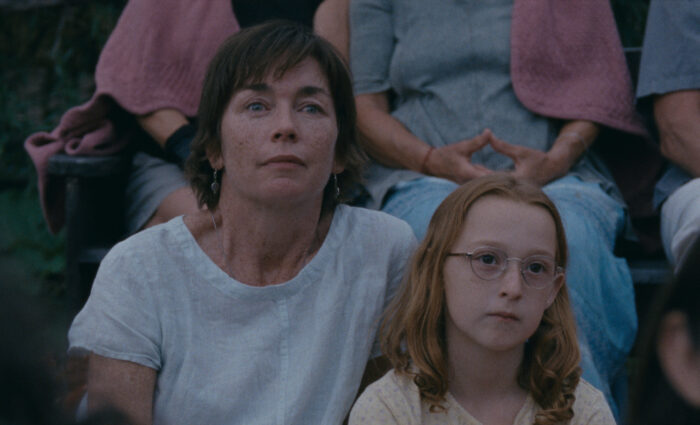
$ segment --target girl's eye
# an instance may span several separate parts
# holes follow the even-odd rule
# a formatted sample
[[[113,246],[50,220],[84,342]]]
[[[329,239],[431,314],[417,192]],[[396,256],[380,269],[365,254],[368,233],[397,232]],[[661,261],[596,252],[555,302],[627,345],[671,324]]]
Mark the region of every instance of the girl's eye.
[[[539,274],[545,272],[546,268],[545,264],[534,262],[529,264],[528,264],[527,268],[528,272],[535,274]]]
[[[259,102],[254,102],[249,104],[245,107],[249,110],[255,112],[259,112],[264,110],[265,109],[263,104]]]
[[[495,254],[489,253],[482,253],[484,254],[479,254],[477,258],[476,259],[481,263],[485,265],[496,265],[498,262],[498,258]]]

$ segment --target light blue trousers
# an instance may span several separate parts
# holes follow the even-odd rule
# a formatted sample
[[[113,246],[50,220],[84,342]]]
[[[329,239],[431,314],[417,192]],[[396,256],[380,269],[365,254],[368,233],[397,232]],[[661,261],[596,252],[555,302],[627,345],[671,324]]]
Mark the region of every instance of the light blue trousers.
[[[569,250],[569,260],[567,266],[567,285],[578,327],[578,337],[582,360],[583,377],[604,393],[616,418],[623,409],[627,396],[625,361],[634,341],[637,325],[633,285],[629,269],[625,260],[614,256],[613,251],[615,241],[625,225],[625,207],[605,193],[598,184],[585,182],[574,176],[566,176],[547,185],[542,188],[558,208],[564,224]],[[431,216],[442,200],[458,187],[455,183],[434,177],[427,177],[399,183],[387,195],[382,210],[408,222],[419,240],[424,237]]]

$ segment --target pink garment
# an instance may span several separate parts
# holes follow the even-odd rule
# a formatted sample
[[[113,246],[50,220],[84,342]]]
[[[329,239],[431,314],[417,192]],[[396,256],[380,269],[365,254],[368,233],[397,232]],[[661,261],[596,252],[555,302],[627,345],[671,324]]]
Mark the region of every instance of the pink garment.
[[[633,87],[609,0],[586,0],[582,2],[555,0],[515,0],[511,30],[511,77],[516,96],[530,110],[544,116],[569,120],[578,119],[589,120],[629,134],[613,134],[614,143],[606,146],[596,145],[597,150],[606,161],[626,202],[638,237],[646,251],[653,252],[658,246],[658,212],[653,208],[652,199],[654,185],[664,164],[656,144],[651,140],[643,121],[636,111]]]
[[[647,136],[646,128],[635,110],[633,88],[609,0],[586,0],[586,6],[573,1],[551,0],[515,0],[511,31],[511,76],[515,93],[521,102],[530,110],[541,115],[554,118],[590,120],[625,132]]]
[[[40,200],[45,218],[52,233],[60,230],[64,223],[64,189],[61,183],[51,180],[47,171],[49,157],[62,151],[72,155],[105,155],[117,152],[126,146],[129,132],[122,128],[118,133],[109,117],[115,107],[120,107],[133,114],[145,114],[164,108],[173,108],[190,117],[196,115],[202,85],[207,66],[221,43],[240,28],[233,13],[230,0],[186,1],[130,0],[124,9],[114,30],[102,51],[95,73],[96,90],[89,102],[66,111],[57,127],[50,133],[42,132],[31,135],[25,142],[25,147],[37,169]]]

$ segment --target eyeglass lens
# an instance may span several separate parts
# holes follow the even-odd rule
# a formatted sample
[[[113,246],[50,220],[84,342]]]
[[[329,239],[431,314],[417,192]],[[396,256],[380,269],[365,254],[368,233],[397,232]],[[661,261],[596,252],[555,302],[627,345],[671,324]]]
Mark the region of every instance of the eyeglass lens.
[[[556,266],[553,258],[546,256],[537,255],[528,257],[524,259],[510,258],[502,251],[490,248],[478,248],[469,255],[472,270],[479,277],[486,280],[491,280],[499,277],[506,271],[508,260],[520,262],[520,271],[526,283],[530,286],[537,288],[542,288],[552,283],[556,275]]]

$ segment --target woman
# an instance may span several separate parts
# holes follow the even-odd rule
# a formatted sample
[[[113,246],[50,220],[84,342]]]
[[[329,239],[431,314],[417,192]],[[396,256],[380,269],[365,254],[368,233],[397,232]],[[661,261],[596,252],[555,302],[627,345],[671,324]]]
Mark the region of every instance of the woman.
[[[71,348],[91,351],[88,385],[88,408],[111,402],[123,410],[138,424],[248,423],[340,423],[350,407],[372,347],[377,320],[399,279],[415,241],[407,225],[389,216],[336,204],[357,178],[363,156],[354,138],[354,107],[348,70],[329,44],[301,26],[276,22],[244,30],[225,41],[208,69],[199,110],[199,128],[186,169],[203,210],[140,233],[115,247],[102,263],[87,304],[75,320],[69,334]]]
[[[408,221],[420,240],[436,206],[461,183],[502,169],[542,185],[562,215],[572,256],[568,274],[573,305],[578,320],[584,377],[612,399],[611,385],[624,382],[624,362],[634,340],[636,321],[632,283],[627,263],[613,255],[614,240],[624,232],[625,206],[607,170],[589,150],[602,125],[640,134],[644,131],[633,110],[630,83],[610,7],[607,1],[596,0],[574,7],[555,1],[529,2],[518,0],[440,2],[429,7],[420,0],[354,0],[351,4],[351,56],[358,112],[358,125],[366,141],[366,148],[376,161],[367,176],[370,205]]]
[[[518,425],[591,424],[615,424],[602,393],[580,378],[579,358],[574,321],[565,283],[567,249],[563,226],[556,208],[538,187],[503,173],[471,180],[448,196],[433,216],[426,236],[413,258],[404,284],[388,310],[382,329],[382,346],[394,369],[364,392],[352,408],[350,424],[514,424]]]

